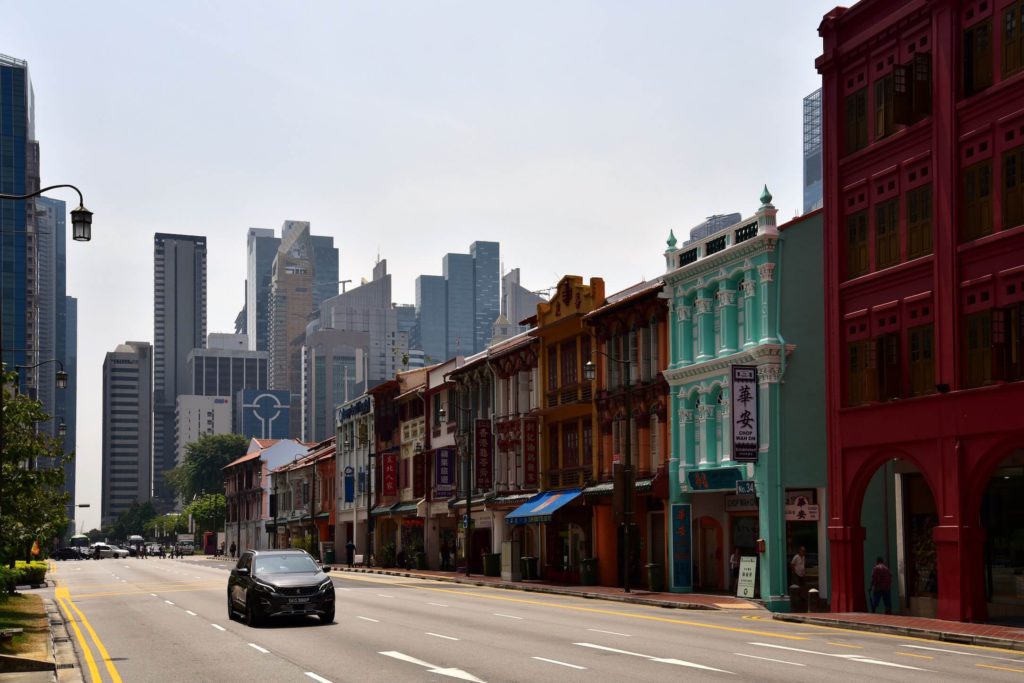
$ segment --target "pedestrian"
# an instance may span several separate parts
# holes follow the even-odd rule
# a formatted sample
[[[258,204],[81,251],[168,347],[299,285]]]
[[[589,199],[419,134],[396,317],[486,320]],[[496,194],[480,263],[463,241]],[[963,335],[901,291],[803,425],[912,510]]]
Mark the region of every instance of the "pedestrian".
[[[345,545],[346,553],[346,557],[347,563],[349,568],[352,568],[354,564],[356,546],[350,538]]]
[[[235,558],[237,549],[236,543],[233,541],[230,546],[229,550],[232,558]]]
[[[731,583],[730,588],[730,593],[735,593],[738,583],[740,563],[740,552],[738,547],[734,547],[729,559]]]
[[[800,546],[797,553],[791,559],[790,564],[794,578],[794,583],[799,589],[800,598],[803,598],[805,594],[806,550],[806,546]]]
[[[451,548],[446,537],[442,542],[440,550],[441,556],[441,571],[451,571]]]
[[[871,583],[869,588],[871,612],[874,613],[880,602],[884,602],[885,606],[885,614],[889,615],[892,614],[891,603],[891,587],[892,577],[891,572],[884,562],[882,557],[878,557],[871,575]]]

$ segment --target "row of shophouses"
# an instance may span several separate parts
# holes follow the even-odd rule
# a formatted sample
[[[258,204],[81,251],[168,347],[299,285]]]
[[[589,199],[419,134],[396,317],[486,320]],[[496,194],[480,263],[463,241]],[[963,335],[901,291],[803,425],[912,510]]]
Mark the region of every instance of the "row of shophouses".
[[[250,453],[227,467],[228,539],[243,547],[280,547],[309,542],[326,558],[341,561],[351,540],[359,562],[446,567],[474,573],[501,571],[506,578],[640,587],[683,592],[731,590],[731,554],[757,559],[757,596],[774,609],[789,608],[790,558],[805,546],[808,586],[827,596],[828,557],[823,514],[826,479],[821,211],[780,226],[766,187],[756,214],[724,230],[682,245],[668,237],[663,276],[608,295],[600,278],[563,277],[550,301],[538,305],[528,331],[495,343],[482,353],[403,373],[337,409],[337,436],[319,444],[255,441]]]

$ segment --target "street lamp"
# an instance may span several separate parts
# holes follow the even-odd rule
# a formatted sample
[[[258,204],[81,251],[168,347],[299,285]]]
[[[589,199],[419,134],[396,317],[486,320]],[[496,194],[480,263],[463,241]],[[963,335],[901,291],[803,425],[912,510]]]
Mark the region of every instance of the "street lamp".
[[[67,425],[63,420],[59,423],[57,432],[59,437],[62,438],[66,437],[67,433]]]
[[[625,366],[623,389],[625,396],[626,420],[626,435],[623,456],[622,479],[622,485],[624,489],[622,515],[622,537],[625,548],[623,555],[623,586],[625,594],[631,592],[630,572],[631,556],[631,534],[633,522],[633,478],[631,445],[632,447],[632,417],[631,372],[632,366],[629,359],[623,360],[614,357],[600,350],[595,350],[610,361]],[[596,367],[591,359],[584,364],[583,374],[585,381],[593,381],[596,376]]]
[[[75,190],[79,197],[79,206],[71,212],[73,230],[72,236],[75,241],[91,241],[92,212],[85,208],[81,191],[73,185],[67,184],[60,184],[46,187],[34,192],[22,195],[0,194],[0,199],[15,200],[22,200],[32,198],[50,190],[62,188],[70,188]]]
[[[472,472],[472,459],[467,446],[469,431],[464,429],[458,431],[455,436],[457,449],[462,459],[463,469],[463,479],[465,483],[465,490],[466,510],[464,516],[465,538],[465,574],[468,578],[471,574],[472,540],[472,484],[471,480]],[[438,422],[446,425],[448,416],[443,404],[438,411]],[[462,414],[471,414],[471,409],[458,406],[454,407]]]
[[[62,390],[67,388],[69,375],[64,369],[63,361],[54,358],[42,361],[33,365],[16,365],[14,370],[18,371],[18,393],[21,393],[20,370],[31,370],[50,363],[57,363],[60,369],[55,374],[55,382],[56,388]]]

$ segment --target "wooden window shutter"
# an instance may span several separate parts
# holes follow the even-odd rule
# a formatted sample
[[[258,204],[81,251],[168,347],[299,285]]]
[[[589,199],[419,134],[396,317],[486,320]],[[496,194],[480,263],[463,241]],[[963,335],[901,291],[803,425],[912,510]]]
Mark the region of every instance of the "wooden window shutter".
[[[913,122],[915,111],[914,113],[913,91],[910,79],[910,68],[906,65],[895,65],[893,72],[893,119],[895,124],[909,124]]]

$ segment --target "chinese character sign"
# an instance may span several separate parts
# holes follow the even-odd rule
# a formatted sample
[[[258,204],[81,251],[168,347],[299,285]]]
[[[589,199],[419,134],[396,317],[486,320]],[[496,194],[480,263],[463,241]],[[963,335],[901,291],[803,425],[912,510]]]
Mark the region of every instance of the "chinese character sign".
[[[454,492],[454,485],[455,481],[454,472],[455,463],[454,454],[454,450],[450,448],[442,448],[435,451],[435,497],[441,498],[453,496]]]
[[[525,418],[522,422],[523,433],[524,437],[523,442],[523,464],[524,486],[529,487],[534,487],[538,486],[538,423],[536,418]]]
[[[476,421],[475,438],[475,485],[477,489],[488,490],[492,485],[492,433],[490,419],[480,419]]]
[[[387,496],[393,496],[398,495],[398,473],[399,453],[386,453],[381,456],[382,464],[382,495]]]
[[[753,366],[732,366],[731,411],[733,446],[733,459],[738,462],[757,462],[758,458],[757,390],[757,369]]]
[[[671,526],[672,535],[671,546],[673,571],[672,576],[672,584],[674,588],[684,590],[691,590],[693,586],[692,567],[692,513],[690,504],[671,504],[671,511],[672,515]]]

